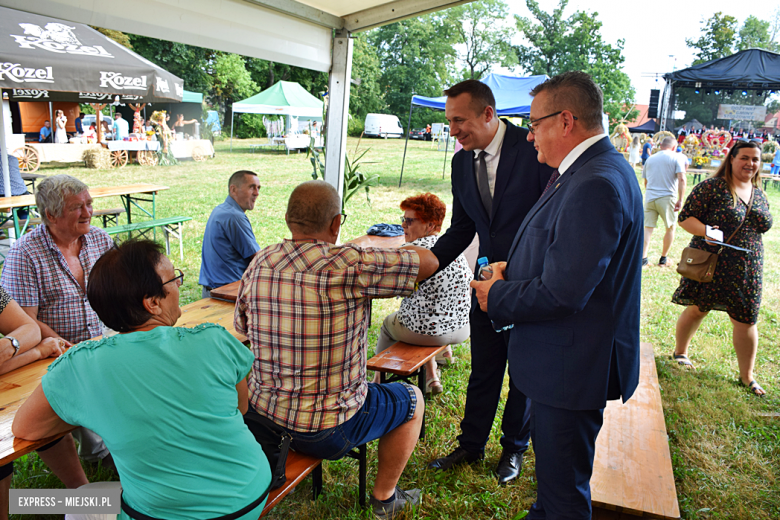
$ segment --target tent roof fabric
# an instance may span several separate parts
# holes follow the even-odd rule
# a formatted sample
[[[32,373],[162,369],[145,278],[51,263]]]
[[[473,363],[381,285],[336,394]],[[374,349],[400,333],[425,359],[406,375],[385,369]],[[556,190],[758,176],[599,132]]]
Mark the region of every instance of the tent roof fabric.
[[[514,116],[527,117],[530,112],[531,99],[530,91],[537,85],[549,79],[546,75],[519,77],[495,74],[489,74],[480,80],[491,88],[496,100],[497,115],[502,116]],[[438,97],[427,97],[414,95],[412,99],[412,105],[425,107],[443,111],[445,108],[446,96]]]
[[[660,127],[658,123],[655,120],[651,119],[641,125],[633,127],[628,127],[629,132],[634,133],[653,133],[658,132]]]
[[[203,94],[184,90],[182,98],[182,103],[202,103],[203,99]]]
[[[676,87],[697,87],[696,83],[700,83],[699,88],[747,88],[780,89],[780,54],[759,49],[747,49],[729,56],[663,75],[666,80],[674,82]]]
[[[308,92],[296,82],[279,81],[271,87],[249,98],[233,104],[233,112],[239,113],[272,114],[312,117],[322,117],[323,109],[323,102]]]
[[[9,89],[10,101],[64,101],[85,103],[106,101],[111,102],[118,95],[123,102],[179,102],[182,98],[184,83],[180,79],[88,26],[41,15],[0,7],[0,82],[0,88]]]

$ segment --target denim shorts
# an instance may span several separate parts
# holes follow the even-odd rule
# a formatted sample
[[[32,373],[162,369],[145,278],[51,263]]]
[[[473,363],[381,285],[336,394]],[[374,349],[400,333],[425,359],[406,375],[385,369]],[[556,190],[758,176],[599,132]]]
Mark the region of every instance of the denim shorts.
[[[355,415],[344,423],[335,427],[317,432],[306,433],[289,431],[293,439],[292,448],[298,452],[322,459],[337,460],[343,457],[353,448],[377,439],[410,420],[414,415],[417,404],[413,388],[405,383],[374,384],[368,382],[368,390],[365,402]]]

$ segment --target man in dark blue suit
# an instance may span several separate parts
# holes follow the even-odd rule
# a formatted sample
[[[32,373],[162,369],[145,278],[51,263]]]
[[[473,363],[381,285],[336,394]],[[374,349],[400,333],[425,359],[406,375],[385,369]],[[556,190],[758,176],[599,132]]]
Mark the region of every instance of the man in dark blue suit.
[[[539,160],[557,169],[545,193],[526,216],[511,247],[507,263],[494,265],[494,277],[486,282],[473,282],[480,306],[498,326],[512,325],[509,349],[510,371],[519,388],[532,400],[531,424],[538,483],[537,500],[526,519],[591,519],[590,486],[595,445],[607,399],[629,398],[637,387],[639,370],[639,331],[643,218],[642,200],[635,173],[610,142],[601,125],[602,92],[588,75],[571,71],[555,77],[533,89],[529,141],[534,143]]]
[[[451,135],[457,138],[463,149],[454,155],[452,162],[453,209],[451,226],[432,249],[443,269],[468,247],[476,232],[479,237],[479,256],[494,262],[506,260],[510,246],[522,220],[539,197],[553,170],[537,161],[533,148],[526,140],[527,131],[497,118],[494,97],[488,86],[476,80],[467,80],[447,90],[446,117],[450,121]],[[508,332],[495,332],[486,314],[480,310],[474,298],[470,315],[472,364],[458,446],[451,454],[434,461],[428,466],[445,471],[458,464],[482,459],[498,405],[506,369]],[[518,477],[530,436],[530,403],[510,376],[509,391],[502,422],[502,454],[496,470],[500,484]]]

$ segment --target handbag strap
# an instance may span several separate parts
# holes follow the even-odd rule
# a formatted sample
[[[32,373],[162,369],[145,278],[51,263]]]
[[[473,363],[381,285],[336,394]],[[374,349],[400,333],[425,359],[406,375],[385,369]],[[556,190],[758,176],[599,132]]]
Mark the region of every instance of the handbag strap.
[[[735,230],[724,243],[728,244],[741,228],[745,221],[752,208],[754,198],[755,188],[752,188],[751,195],[749,200],[748,207],[739,225]]]

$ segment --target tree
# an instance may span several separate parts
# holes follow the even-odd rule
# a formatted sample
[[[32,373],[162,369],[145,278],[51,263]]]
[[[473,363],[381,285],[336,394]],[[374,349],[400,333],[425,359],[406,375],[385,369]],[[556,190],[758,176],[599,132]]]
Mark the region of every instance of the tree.
[[[614,46],[604,42],[600,32],[603,23],[597,19],[598,14],[577,11],[565,20],[563,14],[569,0],[561,0],[551,14],[541,9],[536,0],[527,0],[526,4],[534,19],[515,16],[517,28],[531,45],[515,47],[519,65],[527,73],[536,75],[541,74],[552,76],[569,71],[578,70],[588,73],[601,88],[604,95],[604,110],[610,117],[611,124],[622,118],[633,103],[635,92],[628,76],[622,71],[624,39],[618,40]],[[631,111],[627,120],[633,120],[639,112]]]
[[[456,54],[453,45],[457,39],[457,33],[450,16],[445,13],[439,12],[391,24],[372,30],[368,37],[370,44],[377,50],[382,74],[380,78],[380,88],[390,113],[398,116],[402,121],[406,121],[412,93],[425,96],[440,96],[444,85],[449,84],[454,66]],[[425,123],[444,116],[418,111],[414,113],[412,126],[424,126]]]
[[[386,105],[379,81],[382,74],[379,58],[376,51],[370,44],[366,33],[360,33],[354,40],[352,67],[352,82],[350,92],[350,112],[352,116],[362,123],[368,113],[380,113],[385,109]]]
[[[211,78],[209,74],[210,65],[215,56],[215,51],[198,47],[142,36],[127,34],[134,51],[150,61],[184,80],[186,90],[208,94],[211,87]]]
[[[686,39],[686,46],[697,50],[696,58],[692,64],[695,65],[716,59],[728,56],[732,54],[732,45],[736,38],[737,32],[737,19],[730,15],[725,15],[719,11],[714,14],[710,19],[701,22],[704,26],[703,33],[698,40]]]
[[[745,21],[739,32],[739,40],[736,46],[736,50],[739,51],[751,48],[757,48],[777,52],[780,46],[774,41],[774,37],[770,33],[770,22],[761,20],[751,15]]]
[[[458,42],[465,47],[464,51],[458,53],[458,58],[466,64],[466,68],[463,74],[463,79],[479,79],[495,65],[499,64],[505,67],[513,67],[517,61],[516,55],[510,42],[514,35],[514,28],[505,25],[504,21],[508,16],[508,6],[502,0],[480,0],[461,6],[453,8],[447,11],[459,36]]]

